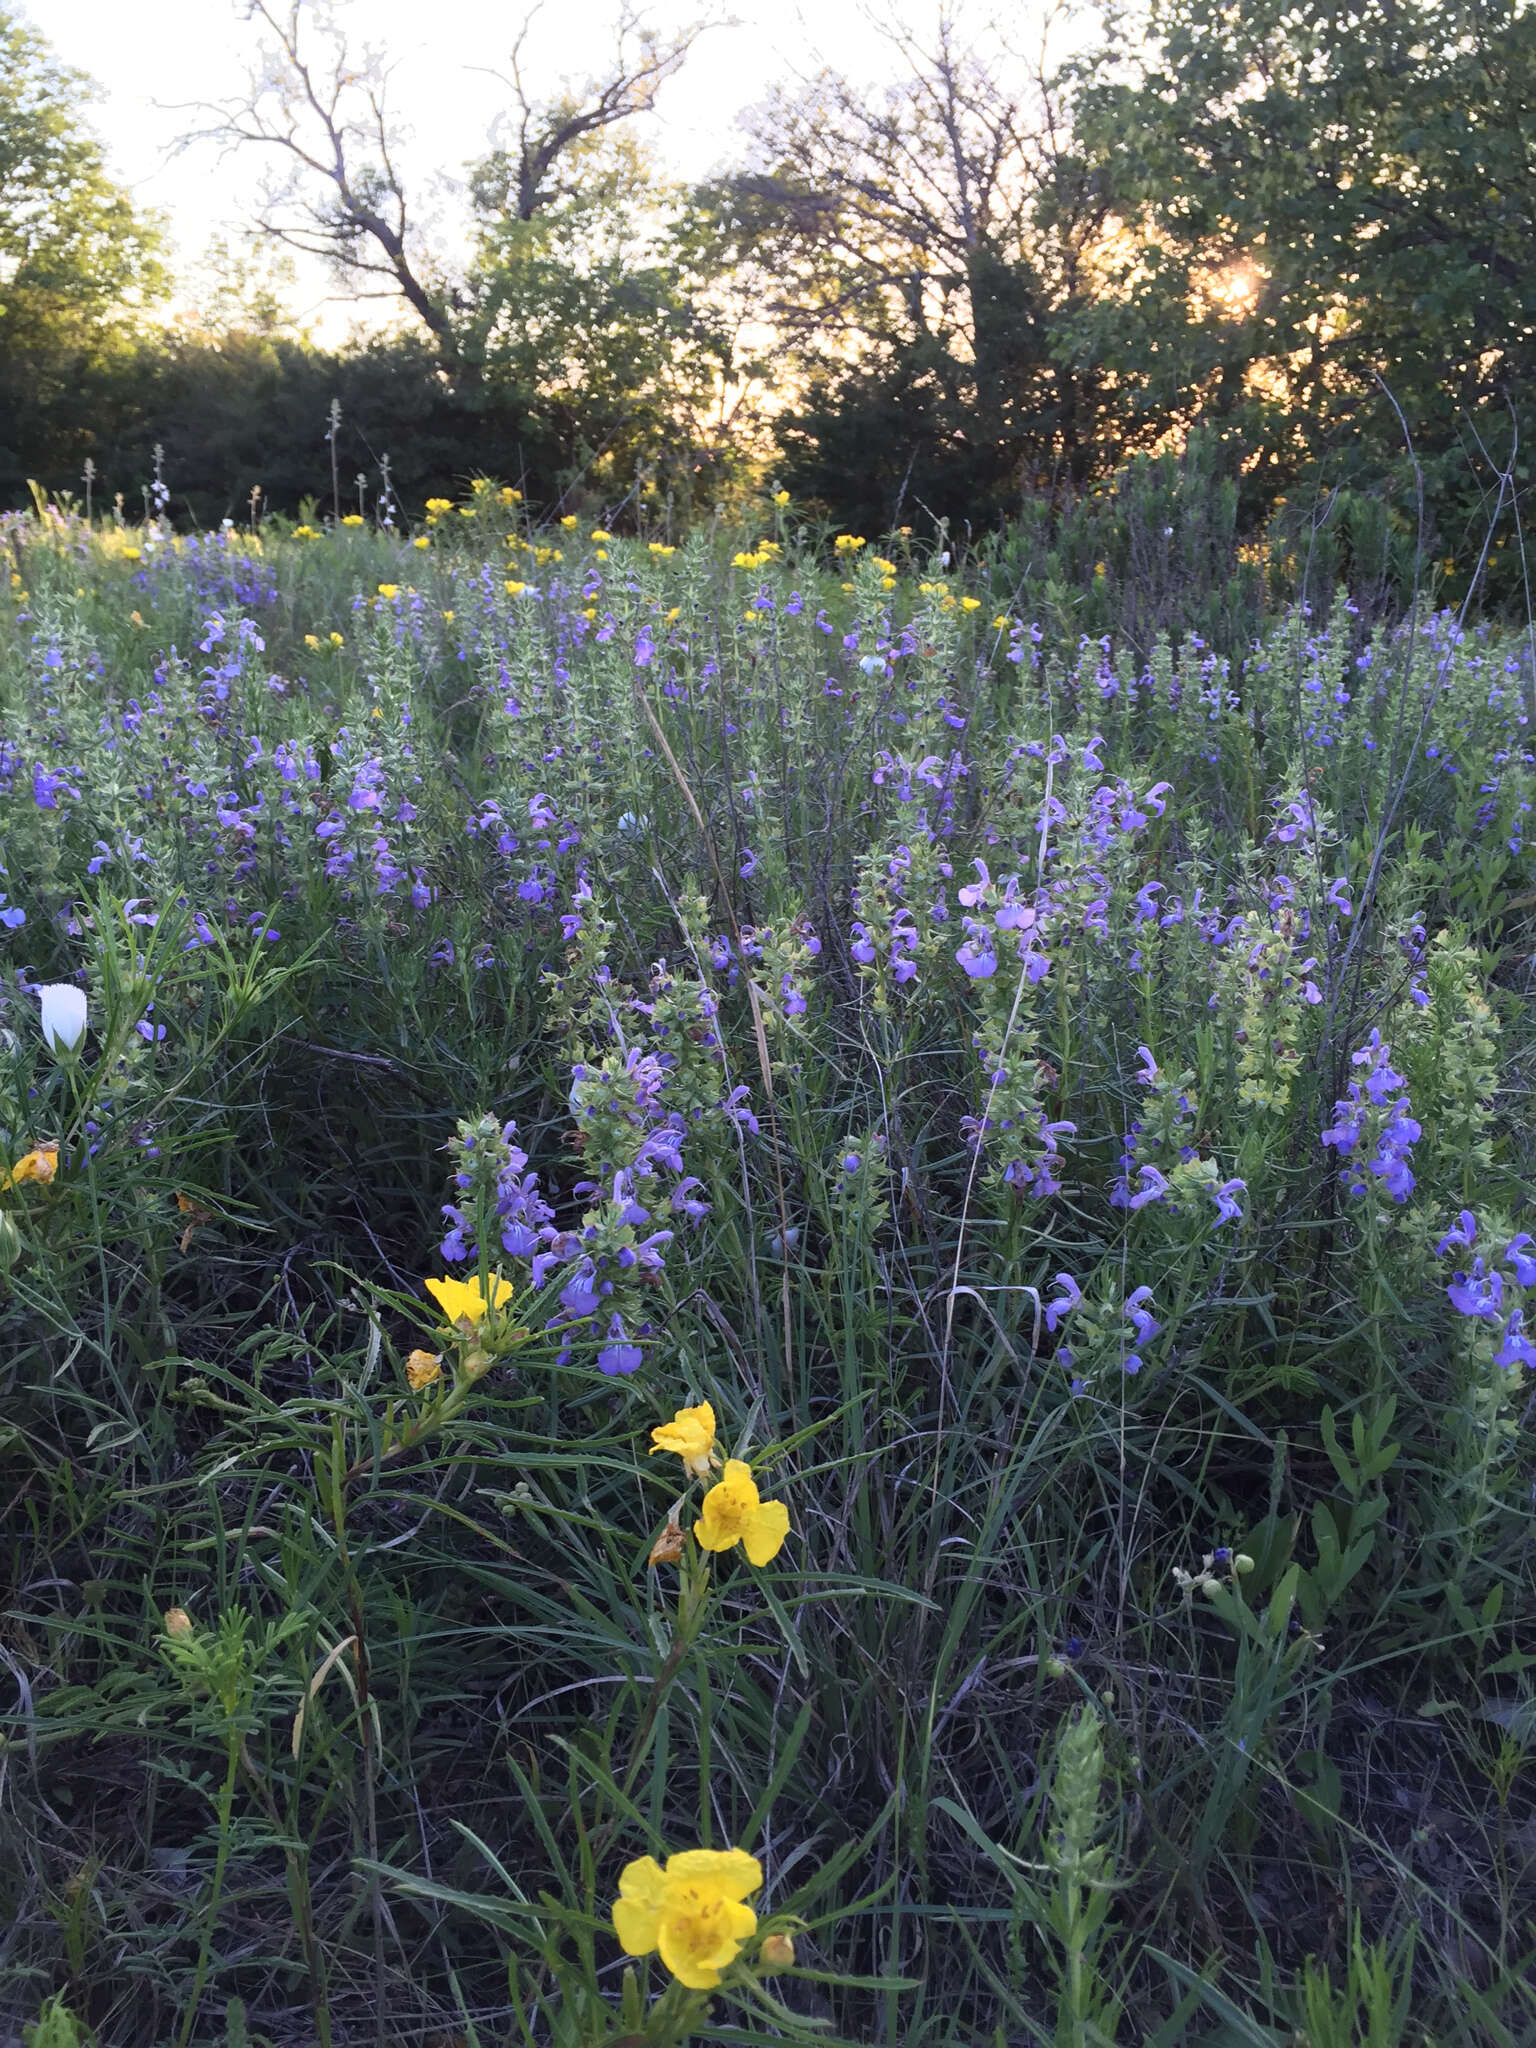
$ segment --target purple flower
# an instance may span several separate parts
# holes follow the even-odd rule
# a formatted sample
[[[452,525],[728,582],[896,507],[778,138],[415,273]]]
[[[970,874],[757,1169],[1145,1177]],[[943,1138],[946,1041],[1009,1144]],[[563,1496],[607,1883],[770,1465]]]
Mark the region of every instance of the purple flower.
[[[1513,1266],[1517,1283],[1522,1286],[1536,1285],[1536,1259],[1527,1254],[1524,1248],[1534,1242],[1530,1233],[1521,1233],[1511,1240],[1504,1253],[1504,1262]],[[1469,1220],[1467,1213],[1463,1212],[1463,1223]],[[1449,1240],[1442,1240],[1441,1250]],[[1469,1238],[1463,1241],[1471,1245]]]
[[[1494,1362],[1508,1369],[1521,1364],[1536,1370],[1536,1345],[1524,1335],[1522,1311],[1516,1309],[1510,1317]]]
[[[1152,1300],[1152,1290],[1150,1286],[1142,1285],[1126,1298],[1123,1311],[1125,1317],[1134,1327],[1138,1344],[1147,1344],[1162,1328],[1144,1305]]]
[[[607,1341],[598,1353],[596,1362],[600,1371],[610,1376],[631,1374],[640,1366],[643,1355],[641,1347],[628,1341],[621,1316],[616,1313],[610,1319],[607,1332]]]
[[[1064,1272],[1055,1275],[1053,1283],[1059,1291],[1055,1297],[1044,1305],[1044,1319],[1047,1330],[1054,1334],[1065,1317],[1072,1313],[1082,1300],[1082,1292],[1072,1276]]]
[[[1127,1206],[1131,1212],[1138,1211],[1150,1203],[1165,1199],[1171,1192],[1167,1179],[1156,1166],[1146,1165],[1139,1168],[1138,1177],[1143,1184],[1141,1191],[1130,1197]]]
[[[1470,1273],[1458,1271],[1445,1292],[1459,1313],[1466,1317],[1487,1320],[1496,1320],[1501,1307],[1503,1290],[1502,1276],[1495,1271],[1484,1273],[1484,1261],[1480,1256],[1475,1259]]]
[[[1245,1182],[1241,1179],[1233,1178],[1210,1190],[1217,1205],[1217,1224],[1243,1220],[1243,1210],[1235,1198],[1238,1193],[1245,1191]]]
[[[988,928],[967,917],[964,921],[968,936],[953,956],[970,979],[988,979],[996,972],[997,962],[992,933]]]
[[[1436,1246],[1437,1255],[1443,1256],[1453,1247],[1458,1246],[1470,1249],[1475,1242],[1477,1231],[1475,1218],[1472,1212],[1463,1209],[1459,1215],[1457,1224],[1445,1233]]]

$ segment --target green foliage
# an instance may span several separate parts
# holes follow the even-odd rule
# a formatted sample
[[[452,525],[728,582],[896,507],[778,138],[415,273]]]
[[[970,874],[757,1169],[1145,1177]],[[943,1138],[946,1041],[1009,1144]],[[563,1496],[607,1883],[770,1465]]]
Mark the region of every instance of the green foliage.
[[[0,1166],[0,1670],[5,2023],[142,2048],[208,2040],[845,2043],[1520,2042],[1530,2033],[1531,1576],[1521,1233],[1532,1206],[1523,982],[1532,895],[1523,635],[1331,589],[1304,615],[1277,563],[1247,561],[1205,440],[1045,526],[945,554],[906,535],[823,549],[791,500],[677,541],[548,524],[484,475],[418,532],[322,517],[194,536],[49,507],[0,521]],[[763,1876],[719,1985],[689,1985],[611,1911],[625,1872],[693,1848],[746,1851]],[[762,1561],[699,1541],[719,1471],[652,1433],[707,1401],[715,1446],[790,1523]],[[79,1045],[44,1044],[36,985],[67,982],[87,997]],[[1163,580],[1137,570],[1157,526],[1177,527]]]

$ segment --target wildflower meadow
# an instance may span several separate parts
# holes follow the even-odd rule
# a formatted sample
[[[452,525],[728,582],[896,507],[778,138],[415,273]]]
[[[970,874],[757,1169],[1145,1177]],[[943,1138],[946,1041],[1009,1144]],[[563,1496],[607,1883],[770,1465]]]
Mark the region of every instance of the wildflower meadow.
[[[902,2048],[1536,2043],[1536,1577],[1531,1546],[1536,1333],[1531,641],[1425,563],[1387,588],[1296,539],[1221,552],[1199,478],[1159,499],[1160,568],[1090,510],[1072,547],[1027,530],[835,533],[770,488],[685,530],[651,500],[541,514],[496,479],[426,502],[178,533],[153,493],[137,522],[48,501],[0,520],[0,2026],[42,2048],[863,2043]]]

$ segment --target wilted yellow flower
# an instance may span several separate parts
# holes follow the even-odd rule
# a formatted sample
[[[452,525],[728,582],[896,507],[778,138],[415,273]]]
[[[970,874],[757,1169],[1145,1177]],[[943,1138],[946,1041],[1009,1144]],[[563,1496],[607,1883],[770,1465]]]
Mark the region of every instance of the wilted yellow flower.
[[[661,1534],[657,1538],[649,1554],[648,1563],[654,1568],[678,1562],[684,1553],[686,1538],[680,1522],[681,1500],[673,1505]]]
[[[181,1606],[173,1606],[165,1610],[162,1618],[165,1634],[174,1637],[185,1637],[194,1632],[194,1623],[189,1613]]]
[[[753,1566],[767,1565],[777,1554],[789,1533],[788,1509],[780,1502],[763,1502],[746,1463],[732,1458],[725,1463],[721,1480],[704,1495],[701,1518],[695,1525],[695,1536],[703,1549],[720,1553],[740,1542]]]
[[[136,610],[130,612],[129,618],[131,623],[140,628],[143,628],[145,623],[140,613]]]
[[[410,1352],[405,1362],[406,1375],[412,1391],[420,1391],[441,1378],[442,1364],[440,1355],[418,1348]]]
[[[424,1282],[426,1289],[438,1303],[450,1323],[465,1321],[477,1325],[485,1316],[489,1306],[481,1290],[478,1279],[466,1281],[446,1277],[441,1279],[428,1278]],[[498,1308],[512,1295],[513,1289],[506,1279],[498,1277],[492,1280],[493,1305]]]
[[[639,1957],[657,1950],[670,1973],[689,1990],[712,1990],[756,1930],[756,1914],[743,1901],[762,1886],[762,1869],[757,1860],[742,1850],[691,1850],[669,1856],[665,1869],[650,1856],[629,1863],[620,1875],[619,1896],[612,1909],[614,1927],[625,1954]]]
[[[304,634],[304,644],[311,649],[318,649],[321,644],[319,637],[311,633]]]
[[[671,1423],[653,1427],[651,1453],[668,1452],[678,1455],[689,1475],[706,1477],[712,1465],[716,1439],[716,1420],[711,1404],[704,1402],[695,1406],[678,1409]]]
[[[28,1151],[15,1162],[0,1185],[9,1186],[31,1183],[47,1186],[55,1180],[58,1168],[58,1147],[46,1146]]]

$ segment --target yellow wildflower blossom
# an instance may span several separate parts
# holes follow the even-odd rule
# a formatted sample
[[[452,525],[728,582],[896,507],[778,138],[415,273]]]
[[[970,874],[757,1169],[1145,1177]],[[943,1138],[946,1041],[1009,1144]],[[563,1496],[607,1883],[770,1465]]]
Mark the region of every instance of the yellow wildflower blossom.
[[[492,1281],[492,1304],[488,1305],[478,1280],[463,1281],[447,1277],[440,1279],[428,1278],[424,1282],[427,1291],[438,1303],[450,1324],[466,1322],[476,1326],[484,1318],[490,1305],[499,1308],[514,1293],[509,1281],[499,1277]]]
[[[28,1151],[18,1159],[0,1184],[7,1187],[30,1183],[47,1186],[55,1180],[58,1168],[58,1147],[45,1146]]]
[[[619,1896],[612,1909],[614,1927],[624,1953],[639,1957],[658,1950],[665,1967],[688,1990],[712,1990],[756,1930],[756,1914],[743,1901],[763,1884],[761,1864],[743,1850],[690,1850],[669,1856],[665,1869],[650,1856],[632,1862],[620,1873]]]
[[[703,1549],[720,1553],[740,1542],[753,1566],[764,1566],[776,1556],[789,1532],[788,1510],[781,1502],[763,1502],[746,1463],[732,1458],[725,1463],[721,1480],[706,1493],[694,1534]]]
[[[686,1472],[693,1476],[706,1477],[715,1460],[716,1422],[712,1406],[706,1402],[679,1409],[670,1423],[653,1427],[651,1456],[662,1451],[680,1456]]]
[[[612,536],[608,531],[599,527],[591,529],[590,538],[593,543],[604,543],[611,540]]]

